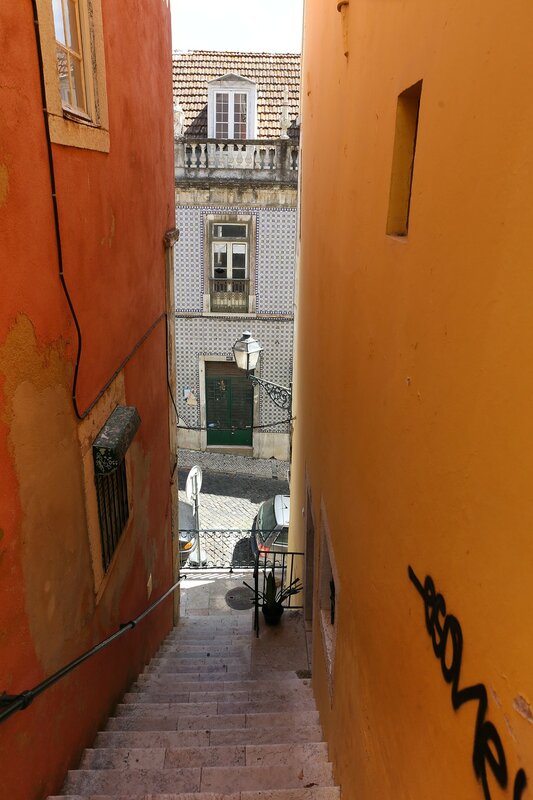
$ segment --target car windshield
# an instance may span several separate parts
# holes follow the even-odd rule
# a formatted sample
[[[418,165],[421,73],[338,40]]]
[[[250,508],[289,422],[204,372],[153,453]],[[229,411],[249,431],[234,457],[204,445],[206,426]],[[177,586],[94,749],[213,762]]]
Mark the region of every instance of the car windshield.
[[[266,538],[266,535],[276,527],[276,521],[274,507],[274,498],[271,498],[261,504],[258,514],[258,530],[262,538]]]

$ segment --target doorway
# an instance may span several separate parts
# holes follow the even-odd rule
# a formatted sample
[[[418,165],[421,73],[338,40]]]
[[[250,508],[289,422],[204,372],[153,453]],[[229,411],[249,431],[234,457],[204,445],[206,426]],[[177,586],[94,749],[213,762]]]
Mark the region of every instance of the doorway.
[[[206,412],[207,446],[252,446],[253,438],[253,409],[254,393],[252,384],[238,367],[232,362],[206,362]]]

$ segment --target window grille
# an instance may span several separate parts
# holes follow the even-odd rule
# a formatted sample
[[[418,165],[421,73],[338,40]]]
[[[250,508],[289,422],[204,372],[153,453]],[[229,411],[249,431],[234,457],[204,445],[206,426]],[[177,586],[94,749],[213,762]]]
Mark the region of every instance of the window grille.
[[[135,407],[117,406],[97,436],[93,444],[93,455],[95,470],[95,480],[101,536],[101,543],[103,567],[107,571],[129,516],[129,510],[125,456],[127,451],[140,424],[140,418]]]
[[[129,510],[125,460],[122,461],[115,471],[105,474],[95,474],[96,487],[101,537],[102,557],[104,571],[107,571],[121,535],[124,529],[129,516]]]

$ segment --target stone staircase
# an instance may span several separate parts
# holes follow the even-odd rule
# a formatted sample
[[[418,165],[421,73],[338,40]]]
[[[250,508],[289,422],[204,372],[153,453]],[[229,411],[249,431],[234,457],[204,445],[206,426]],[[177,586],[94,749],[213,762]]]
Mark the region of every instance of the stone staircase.
[[[63,800],[127,800],[131,798],[147,800],[338,800],[341,794],[334,784],[309,680],[300,680],[294,672],[269,670],[254,676],[251,670],[251,617],[247,614],[230,616],[184,617],[163,643],[158,653],[117,708],[105,731],[98,734],[93,748],[85,751],[79,769],[69,772],[63,790]]]

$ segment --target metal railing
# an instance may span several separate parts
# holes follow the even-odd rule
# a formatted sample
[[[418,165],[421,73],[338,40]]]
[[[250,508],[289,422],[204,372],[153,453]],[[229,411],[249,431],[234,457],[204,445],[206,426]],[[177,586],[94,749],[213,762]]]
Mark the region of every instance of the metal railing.
[[[210,299],[210,311],[226,311],[244,313],[248,313],[249,299],[249,279],[219,278],[209,279]]]
[[[235,569],[253,569],[255,565],[255,559],[252,553],[250,545],[251,529],[203,529],[199,530],[179,529],[179,542],[180,564],[182,570],[213,569],[227,569],[231,572]]]
[[[18,711],[25,710],[37,696],[41,694],[84,662],[132,629],[147,616],[177,588],[181,580],[181,577],[162,595],[134,619],[126,623],[121,624],[117,631],[66,665],[49,677],[32,688],[15,695],[9,695],[5,692],[0,695],[0,724]]]
[[[259,552],[255,560],[254,573],[254,629],[258,638],[259,634],[259,621],[260,597],[265,594],[268,575],[272,570],[276,581],[277,591],[281,593],[285,589],[289,587],[297,577],[302,578],[304,567],[304,553],[291,551],[283,552]],[[281,604],[284,609],[298,610],[304,608],[303,601],[299,600],[300,594],[290,594]]]

